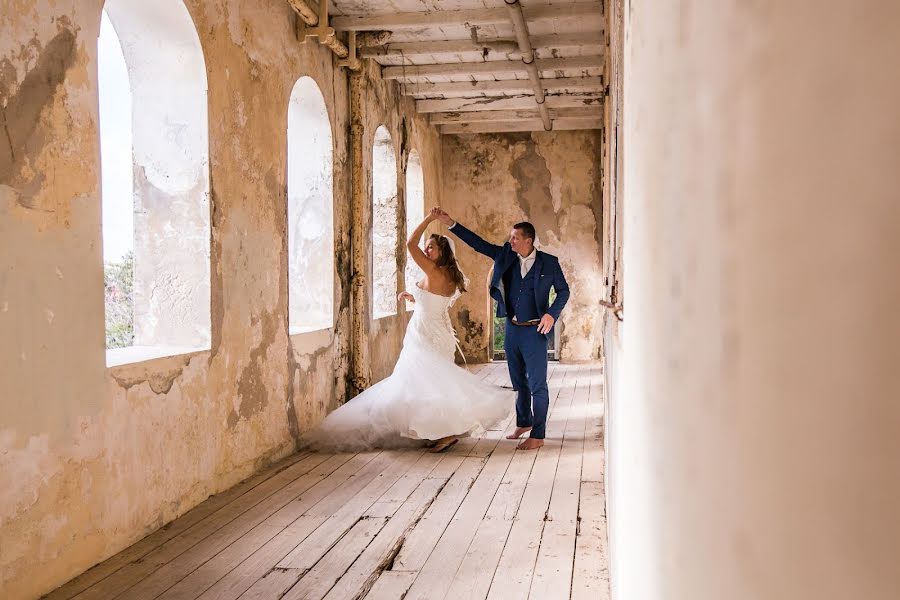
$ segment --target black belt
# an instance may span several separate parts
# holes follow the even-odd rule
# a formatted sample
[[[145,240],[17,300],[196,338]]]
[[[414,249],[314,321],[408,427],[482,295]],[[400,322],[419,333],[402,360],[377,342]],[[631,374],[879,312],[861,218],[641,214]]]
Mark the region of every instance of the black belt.
[[[519,322],[513,319],[510,319],[510,321],[513,325],[520,326],[533,326],[538,325],[540,324],[540,320],[534,320],[523,322]]]

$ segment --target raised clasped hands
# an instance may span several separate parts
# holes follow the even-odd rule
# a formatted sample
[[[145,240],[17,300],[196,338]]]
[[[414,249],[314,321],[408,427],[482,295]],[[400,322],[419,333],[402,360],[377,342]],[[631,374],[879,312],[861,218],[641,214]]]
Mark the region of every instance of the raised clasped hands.
[[[454,223],[453,219],[443,209],[435,207],[431,211],[430,216],[434,219],[438,220],[444,225],[448,227],[453,225]]]

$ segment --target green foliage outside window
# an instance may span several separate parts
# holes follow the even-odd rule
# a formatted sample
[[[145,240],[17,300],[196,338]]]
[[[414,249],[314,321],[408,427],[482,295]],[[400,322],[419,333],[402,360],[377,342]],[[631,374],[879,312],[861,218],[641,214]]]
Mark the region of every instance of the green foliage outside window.
[[[493,351],[496,358],[497,353],[504,353],[505,333],[505,318],[500,318],[496,317],[496,301],[492,302],[493,318]]]
[[[134,299],[133,294],[134,272],[134,254],[129,251],[119,262],[107,263],[104,268],[105,288],[105,317],[106,345],[107,349],[127,347],[133,345],[134,337]]]

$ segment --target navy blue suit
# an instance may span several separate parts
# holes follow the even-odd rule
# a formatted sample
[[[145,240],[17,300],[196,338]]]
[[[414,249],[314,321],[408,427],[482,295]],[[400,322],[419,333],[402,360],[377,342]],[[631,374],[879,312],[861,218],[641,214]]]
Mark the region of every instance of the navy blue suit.
[[[510,323],[513,317],[520,322],[538,319],[549,313],[554,319],[554,327],[569,297],[569,289],[557,257],[537,250],[534,264],[525,276],[521,277],[519,257],[508,242],[501,246],[489,243],[457,222],[450,230],[473,249],[495,261],[489,293],[497,302],[497,317],[506,318],[505,349],[511,381],[517,393],[517,427],[531,427],[530,438],[544,439],[549,401],[547,382],[547,346],[550,332],[543,334],[537,333],[537,326],[517,326]],[[555,289],[557,297],[551,306],[549,298],[551,288]]]

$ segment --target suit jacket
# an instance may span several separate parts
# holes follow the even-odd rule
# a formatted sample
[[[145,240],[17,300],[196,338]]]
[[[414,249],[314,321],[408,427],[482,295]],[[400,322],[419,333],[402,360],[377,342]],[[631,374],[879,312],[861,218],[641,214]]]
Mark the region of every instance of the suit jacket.
[[[533,266],[535,281],[535,300],[539,313],[551,315],[557,322],[563,308],[568,300],[570,294],[567,282],[560,267],[558,257],[538,250]],[[519,258],[508,242],[501,246],[489,243],[457,222],[450,230],[474,250],[494,260],[494,266],[489,293],[497,302],[497,317],[506,317],[506,300],[503,287],[503,276],[512,267],[519,268]],[[553,304],[549,306],[549,296],[551,287],[555,289],[557,295]]]

